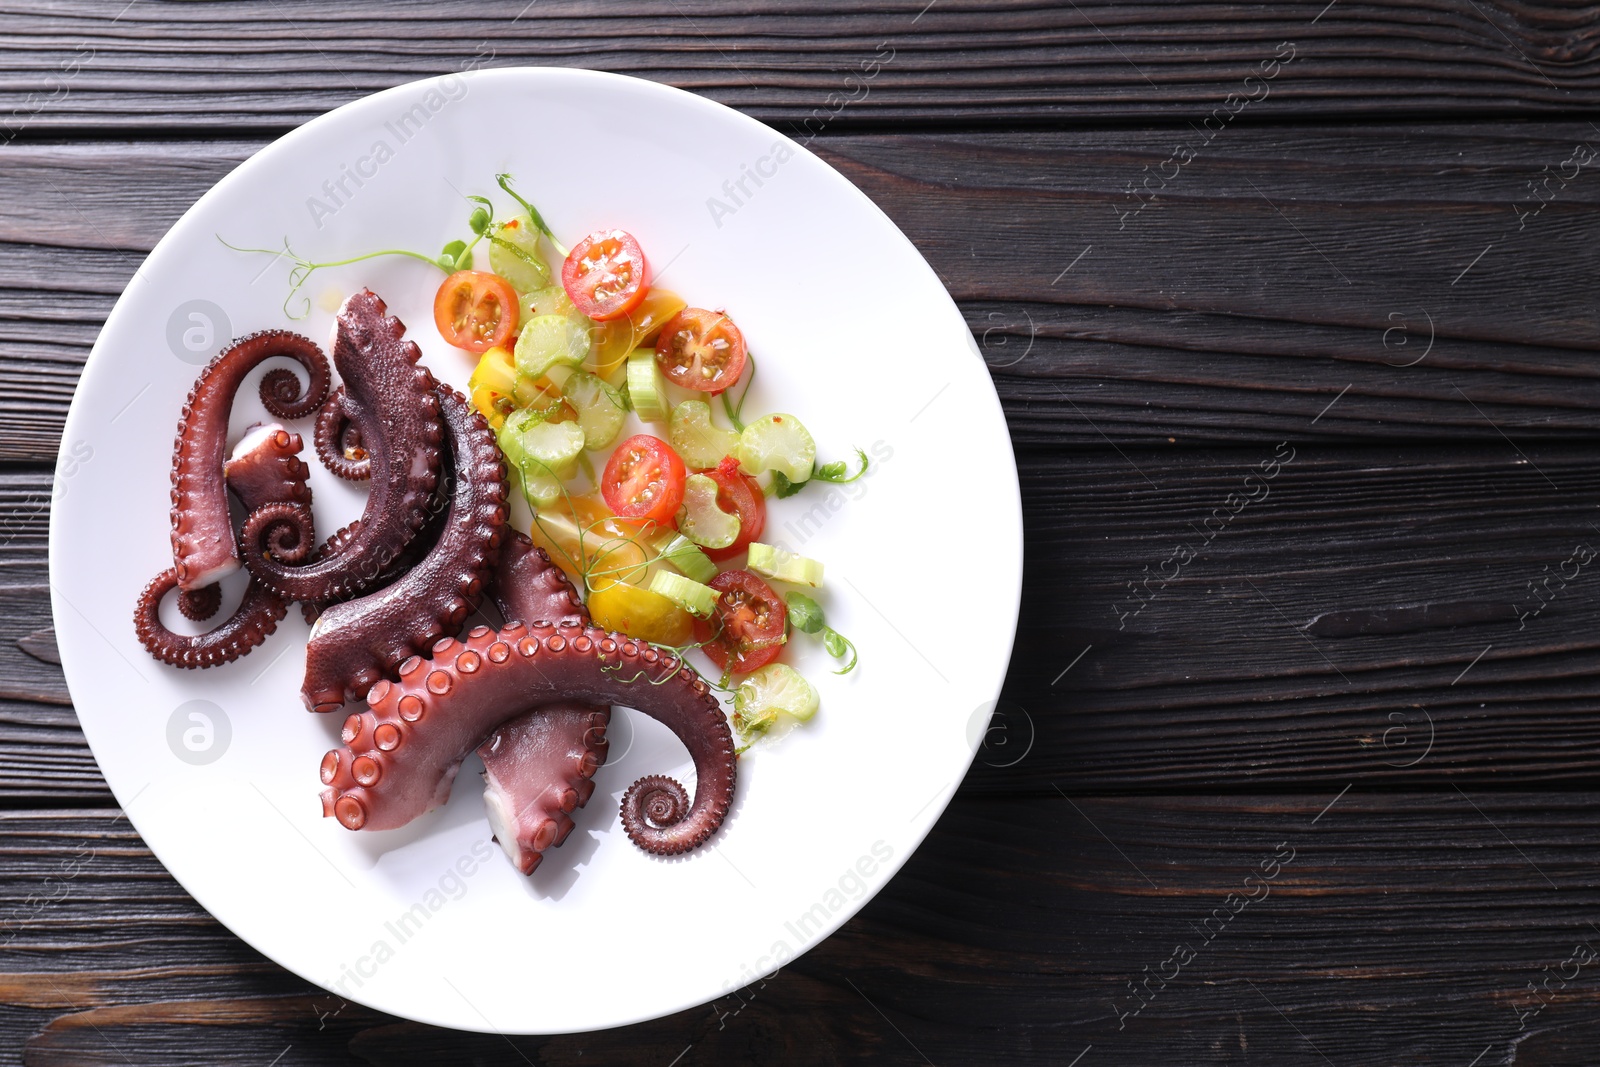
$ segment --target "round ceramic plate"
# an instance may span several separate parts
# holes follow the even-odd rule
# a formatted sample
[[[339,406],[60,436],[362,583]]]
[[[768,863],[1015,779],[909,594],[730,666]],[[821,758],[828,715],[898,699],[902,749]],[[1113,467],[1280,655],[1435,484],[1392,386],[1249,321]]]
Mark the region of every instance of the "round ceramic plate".
[[[257,950],[343,999],[427,1023],[508,1034],[570,1032],[632,1023],[704,1003],[781,967],[829,935],[886,883],[930,829],[972,761],[1008,663],[1020,591],[1022,540],[1017,480],[1005,422],[985,367],[957,308],[915,248],[860,191],[803,147],[726,107],[650,82],[575,69],[482,70],[409,84],[352,103],[285,136],[225,177],[174,226],[130,281],[91,354],[65,427],[49,541],[53,607],[64,669],[85,733],[116,796],[154,853],[202,905]],[[821,712],[807,725],[742,757],[735,808],[709,844],[690,856],[661,861],[637,850],[618,827],[619,796],[643,773],[693,777],[686,752],[664,728],[632,711],[618,711],[608,761],[571,837],[528,878],[516,873],[493,842],[483,812],[477,758],[469,757],[448,804],[399,831],[355,834],[320,816],[318,766],[343,717],[307,714],[298,697],[307,628],[296,609],[254,653],[224,668],[184,672],[154,662],[135,640],[131,611],[142,585],[169,564],[169,473],[176,416],[200,368],[232,335],[289,327],[325,343],[338,300],[365,285],[386,299],[438,379],[464,387],[473,363],[441,340],[429,315],[439,271],[396,256],[317,273],[286,311],[289,262],[224,247],[280,248],[327,261],[387,247],[433,251],[466,232],[467,194],[491,195],[504,218],[516,207],[494,184],[507,171],[567,243],[599,227],[627,227],[648,251],[657,283],[736,317],[761,364],[746,412],[789,411],[806,421],[827,460],[864,447],[873,463],[862,481],[772,500],[767,538],[827,563],[827,619],[860,648],[860,667],[842,678],[815,638],[797,634],[790,659],[821,691]],[[363,493],[322,471],[308,447],[319,531],[359,516]],[[233,433],[264,417],[251,380],[233,411]],[[224,610],[242,595],[242,575],[233,576]]]

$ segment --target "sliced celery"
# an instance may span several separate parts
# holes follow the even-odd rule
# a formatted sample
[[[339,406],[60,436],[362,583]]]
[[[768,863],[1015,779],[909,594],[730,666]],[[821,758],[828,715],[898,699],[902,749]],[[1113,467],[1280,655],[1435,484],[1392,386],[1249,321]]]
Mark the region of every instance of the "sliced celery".
[[[602,449],[615,440],[624,423],[626,411],[621,395],[617,390],[597,376],[583,371],[574,371],[561,385],[562,393],[578,413],[578,425],[583,429],[586,450]]]
[[[560,364],[575,367],[580,366],[588,353],[590,342],[587,329],[573,317],[557,314],[545,314],[530,318],[523,327],[515,348],[516,371],[523,377],[536,378],[544,374],[553,366]]]
[[[767,470],[773,470],[784,475],[791,483],[802,483],[810,479],[815,464],[816,450],[812,436],[799,420],[790,414],[778,413],[765,416],[746,425],[740,436],[737,457],[745,473],[755,475]]]
[[[685,481],[683,504],[678,513],[678,528],[694,542],[706,548],[717,549],[729,547],[736,540],[740,527],[738,516],[722,511],[717,502],[719,488],[717,482],[703,474],[692,474]]]
[[[536,507],[552,505],[561,496],[562,479],[572,474],[575,460],[583,452],[584,432],[576,422],[554,423],[546,421],[536,412],[525,409],[511,413],[497,434],[497,441],[511,468],[519,473],[529,503]]]
[[[710,405],[703,400],[685,400],[672,410],[669,425],[669,442],[689,467],[707,469],[716,467],[725,456],[734,454],[740,442],[740,435],[712,424]]]
[[[633,351],[627,359],[627,384],[633,409],[643,421],[658,422],[666,419],[663,382],[657,367],[653,350],[642,348]]]
[[[683,534],[671,529],[660,532],[652,541],[652,545],[661,559],[670,564],[689,578],[700,583],[708,582],[717,572],[716,566],[703,551]]]
[[[489,261],[492,270],[520,293],[527,293],[549,287],[551,283],[550,270],[538,248],[539,232],[528,215],[520,215],[497,227],[489,234]]]
[[[535,317],[548,314],[577,315],[576,309],[561,285],[556,284],[528,292],[519,294],[520,321],[525,323]]]
[[[776,721],[777,714],[785,714],[799,721],[807,721],[814,716],[820,705],[820,698],[813,686],[791,667],[780,663],[771,663],[753,672],[739,685],[734,695],[734,725],[743,736],[764,731]]]
[[[692,614],[707,618],[712,612],[720,595],[718,591],[682,575],[664,570],[655,572],[649,586],[650,590],[671,600]]]
[[[822,586],[824,567],[820,561],[790,553],[778,547],[753,541],[748,547],[748,568],[758,574],[789,583],[817,587]]]

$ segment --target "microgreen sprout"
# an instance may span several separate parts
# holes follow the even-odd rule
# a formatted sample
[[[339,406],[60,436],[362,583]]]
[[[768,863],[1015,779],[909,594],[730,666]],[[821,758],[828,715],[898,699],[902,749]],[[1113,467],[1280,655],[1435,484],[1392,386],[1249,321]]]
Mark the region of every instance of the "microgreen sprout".
[[[780,471],[772,471],[772,493],[779,498],[785,498],[796,494],[812,481],[836,484],[848,484],[857,480],[865,474],[870,462],[865,452],[857,447],[856,452],[860,462],[860,468],[853,474],[848,473],[848,465],[846,461],[836,461],[825,464],[814,464],[811,478],[804,482],[793,482]]]
[[[731,389],[724,391],[721,395],[724,409],[736,432],[742,432],[745,424],[740,420],[744,403],[757,372],[756,360],[753,354],[748,354],[747,359],[749,366],[749,375],[740,394],[737,405],[730,400]]]
[[[848,654],[849,662],[842,668],[832,673],[844,675],[856,667],[858,658],[854,644],[827,625],[820,605],[810,597],[798,591],[789,591],[785,597],[788,608],[788,620],[791,626],[802,632],[810,634],[821,634],[825,650],[836,659],[842,659]]]
[[[508,173],[499,173],[494,176],[500,188],[513,198],[522,206],[537,229],[547,238],[564,260],[570,252],[556,238],[537,209],[512,188],[513,176]]]
[[[316,271],[351,264],[385,256],[402,256],[430,264],[447,274],[471,267],[473,246],[487,233],[493,222],[493,204],[483,197],[470,196],[466,198],[480,205],[471,212],[468,222],[474,236],[470,242],[458,240],[447,243],[436,257],[405,249],[385,249],[334,261],[311,261],[294,252],[285,236],[282,250],[234,246],[218,235],[218,239],[225,247],[238,252],[265,254],[278,258],[287,258],[292,264],[288,277],[290,288],[283,304],[283,310],[290,319],[305,319],[310,314],[311,302],[309,298],[302,298],[302,306],[298,312],[291,310],[290,304]]]

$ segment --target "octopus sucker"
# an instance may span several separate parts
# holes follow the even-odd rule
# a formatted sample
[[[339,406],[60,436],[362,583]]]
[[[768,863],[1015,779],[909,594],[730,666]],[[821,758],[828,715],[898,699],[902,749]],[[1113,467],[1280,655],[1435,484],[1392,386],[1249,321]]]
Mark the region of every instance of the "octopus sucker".
[[[240,539],[245,563],[259,581],[288,600],[328,602],[346,599],[373,586],[426,523],[439,474],[444,429],[432,375],[417,363],[421,350],[404,338],[405,326],[387,313],[385,302],[368,290],[349,297],[337,315],[332,358],[343,381],[345,410],[351,412],[369,456],[371,490],[357,530],[335,551],[300,564],[273,551],[286,540],[282,527],[297,520],[295,514],[280,508],[267,515],[251,513]],[[314,544],[307,529],[297,543]]]
[[[670,657],[646,665],[641,659],[622,664],[618,635],[586,627],[576,633],[588,641],[588,651],[578,651],[571,628],[517,624],[467,638],[465,649],[479,654],[480,668],[463,674],[454,662],[419,665],[383,693],[378,707],[369,700],[355,743],[333,751],[323,765],[331,768],[323,795],[323,810],[351,829],[390,829],[405,825],[448,798],[451,783],[465,755],[509,721],[556,701],[632,706],[668,726],[688,750],[698,778],[694,798],[676,806],[652,800],[623,810],[623,827],[638,847],[660,856],[696,849],[720,827],[731,805],[737,770],[732,734],[718,701],[702,688],[693,669]],[[383,751],[375,741],[378,729],[394,725],[400,735],[394,747]],[[355,777],[353,761],[362,757],[372,761],[371,785]],[[510,645],[515,652],[497,664],[487,651],[499,641]],[[533,843],[549,846],[557,833],[539,826]],[[634,787],[650,798],[660,791],[652,777]],[[608,639],[620,650],[608,656],[599,650]]]
[[[235,341],[203,370],[186,400],[178,425],[171,478],[173,562],[179,588],[187,592],[207,587],[239,568],[240,560],[227,503],[224,469],[228,424],[234,400],[246,376],[268,359],[281,356],[297,360],[308,376],[303,392],[294,373],[280,367],[262,378],[261,401],[279,418],[299,418],[318,408],[328,391],[330,376],[327,358],[313,341],[289,331],[274,330],[256,333]]]
[[[410,656],[439,655],[439,640],[454,634],[482,598],[482,574],[499,547],[507,516],[507,485],[503,461],[488,426],[466,399],[447,387],[439,387],[439,405],[449,437],[450,496],[439,535],[425,556],[391,583],[366,596],[323,607],[308,642],[302,697],[308,709],[327,712],[340,710],[346,700],[365,698],[369,687],[401,666]]]

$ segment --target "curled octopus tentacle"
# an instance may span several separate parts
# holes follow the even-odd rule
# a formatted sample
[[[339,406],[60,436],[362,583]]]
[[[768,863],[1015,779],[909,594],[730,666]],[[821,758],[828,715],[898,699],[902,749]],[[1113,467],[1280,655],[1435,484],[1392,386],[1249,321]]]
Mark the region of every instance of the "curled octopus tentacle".
[[[177,585],[177,571],[174,567],[151,580],[137,600],[134,618],[136,633],[142,645],[158,660],[182,668],[206,668],[238,659],[265,640],[285,615],[288,605],[253,579],[240,606],[229,619],[203,635],[182,635],[169,630],[160,621],[159,608],[163,596]],[[307,480],[310,471],[298,457],[302,439],[276,423],[251,428],[239,442],[222,468],[225,485],[249,509],[279,506],[310,509],[311,493]],[[190,592],[179,590],[179,610],[196,622],[211,618],[220,607],[221,586],[215,583]]]
[[[194,590],[180,590],[178,598],[178,608],[185,617],[197,622],[204,621],[213,617],[220,608],[221,600],[221,584],[214,583]]]
[[[238,568],[239,556],[228,508],[223,472],[228,424],[235,396],[246,375],[269,358],[284,356],[298,361],[309,376],[303,393],[294,372],[280,368],[264,376],[261,385],[262,403],[282,418],[305,416],[321,404],[330,383],[329,363],[319,347],[309,339],[285,330],[257,332],[234,342],[205,367],[189,394],[178,422],[171,479],[171,532],[174,566],[180,588],[187,592],[207,587]]]
[[[158,607],[166,593],[177,587],[176,568],[169,568],[151,581],[139,595],[134,617],[136,633],[141,643],[154,658],[175,667],[191,669],[213,667],[236,660],[265,641],[287,613],[287,604],[275,594],[252,581],[240,606],[225,622],[207,633],[192,636],[174,633],[161,624]]]
[[[338,711],[347,699],[358,699],[409,656],[424,654],[440,639],[456,633],[481,600],[485,584],[482,577],[500,543],[508,512],[505,467],[491,430],[469,402],[452,388],[439,387],[440,408],[448,431],[453,478],[442,532],[425,557],[392,583],[367,596],[327,606],[321,613],[308,641],[302,697],[308,709],[323,712]]]
[[[697,783],[694,800],[673,810],[651,799],[623,812],[624,829],[639,848],[660,856],[696,849],[720,827],[731,805],[737,772],[733,739],[727,720],[704,679],[675,655],[619,634],[581,625],[528,625],[518,622],[494,631],[485,627],[437,652],[431,664],[416,656],[399,666],[399,682],[380,681],[368,692],[368,710],[346,720],[345,745],[326,754],[321,765],[324,813],[350,829],[389,829],[404,825],[446,799],[462,758],[497,727],[531,709],[560,699],[631,706],[667,725],[687,748],[696,769]]]
[[[549,848],[561,845],[573,828],[572,812],[588,802],[594,790],[593,775],[605,762],[609,749],[606,733],[613,712],[609,705],[560,700],[540,707],[502,724],[476,751],[484,763],[485,810],[496,839],[516,868],[525,875],[533,872]],[[492,584],[492,596],[506,619],[589,625],[589,614],[567,576],[525,534],[508,532],[497,555]]]
[[[283,544],[262,539],[293,517],[280,512],[267,519],[253,514],[240,541],[244,560],[254,576],[288,600],[337,601],[369,589],[424,526],[439,473],[443,432],[432,375],[417,363],[421,350],[405,337],[405,325],[387,313],[386,304],[369,290],[349,297],[338,314],[333,347],[333,360],[344,381],[347,405],[371,454],[371,488],[359,528],[339,552],[301,564],[277,551]],[[307,537],[303,541],[307,557],[314,542]]]
[[[365,481],[371,477],[371,457],[348,409],[344,386],[335,388],[318,413],[314,431],[314,444],[317,454],[326,468],[337,477],[350,481]]]

